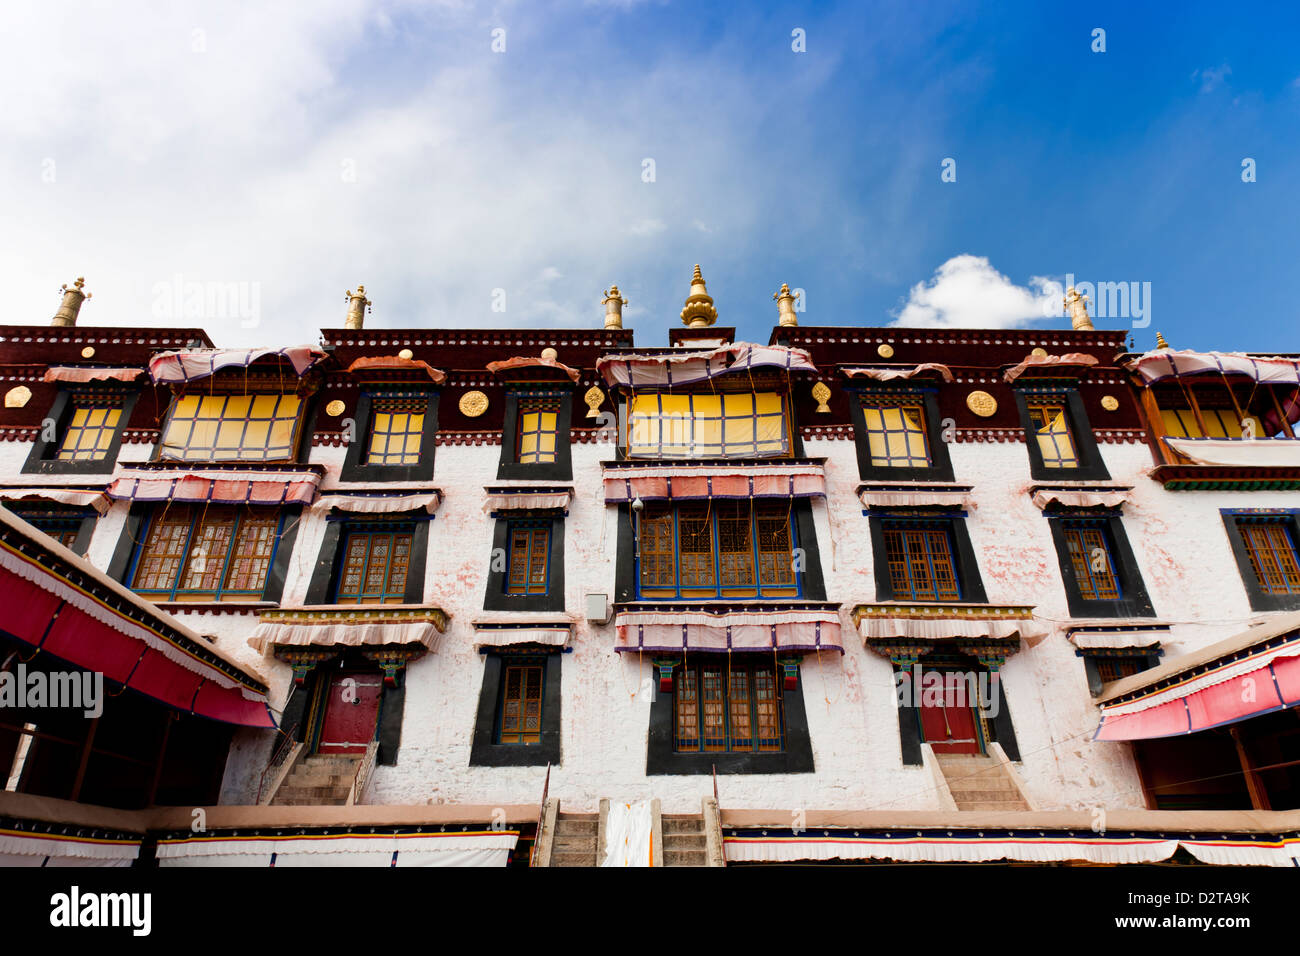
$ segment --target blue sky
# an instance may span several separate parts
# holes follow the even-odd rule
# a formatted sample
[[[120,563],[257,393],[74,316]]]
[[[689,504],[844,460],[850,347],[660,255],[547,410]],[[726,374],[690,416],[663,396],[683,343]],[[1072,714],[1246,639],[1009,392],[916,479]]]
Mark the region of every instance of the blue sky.
[[[767,339],[781,282],[806,291],[802,324],[1062,325],[1068,320],[1045,316],[1066,276],[1149,288],[1149,326],[1133,330],[1139,349],[1160,329],[1175,347],[1300,352],[1292,274],[1300,199],[1300,14],[1295,6],[1151,5],[943,4],[415,3],[324,0],[297,9],[239,4],[5,4],[0,24],[9,54],[0,65],[0,270],[12,322],[44,324],[57,306],[57,286],[83,274],[95,296],[83,309],[83,325],[203,324],[221,345],[313,340],[319,327],[342,324],[344,291],[363,281],[375,303],[370,326],[599,326],[601,291],[616,281],[631,304],[624,315],[642,344],[664,344],[687,293],[692,264],[700,262],[721,318],[746,338]],[[1098,327],[1130,327],[1132,317],[1105,317]],[[1242,182],[1243,159],[1255,160],[1256,182]],[[955,160],[956,181],[941,181],[944,159]],[[1105,52],[1093,52],[1095,28],[1105,29]],[[793,30],[804,30],[806,52],[793,51]],[[504,52],[493,51],[493,30],[504,30]]]

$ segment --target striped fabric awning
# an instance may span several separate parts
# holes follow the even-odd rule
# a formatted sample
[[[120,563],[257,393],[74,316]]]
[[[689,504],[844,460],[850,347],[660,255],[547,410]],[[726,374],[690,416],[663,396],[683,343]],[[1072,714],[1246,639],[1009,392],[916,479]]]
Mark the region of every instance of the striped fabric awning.
[[[277,647],[343,646],[362,647],[394,646],[418,644],[434,652],[447,625],[447,615],[439,608],[410,605],[390,605],[369,607],[341,605],[323,605],[275,609],[262,612],[257,627],[246,643],[260,653],[266,653]]]
[[[788,371],[817,371],[809,353],[802,349],[779,346],[766,346],[740,342],[726,345],[708,351],[676,351],[661,353],[633,353],[604,356],[597,360],[596,366],[609,384],[637,387],[670,387],[702,382],[727,373],[762,368],[784,369]]]
[[[572,488],[505,488],[496,487],[485,489],[487,493],[483,506],[485,512],[520,510],[543,510],[567,508],[575,494]]]
[[[351,513],[398,513],[423,509],[432,515],[440,505],[441,498],[438,490],[392,494],[331,494],[323,495],[315,501],[314,508],[325,511],[335,509]]]
[[[1252,439],[1187,437],[1183,438],[1165,436],[1161,440],[1174,451],[1198,464],[1225,467],[1300,467],[1300,439],[1281,437],[1264,437]]]
[[[1045,509],[1054,504],[1065,507],[1084,508],[1114,508],[1126,503],[1132,488],[1088,488],[1066,487],[1059,488],[1035,487],[1032,491],[1032,504],[1041,510]]]
[[[603,476],[606,505],[633,501],[639,498],[644,501],[725,498],[732,499],[826,497],[825,469],[821,463],[695,466],[684,463],[680,466],[606,467]]]
[[[105,492],[111,499],[148,502],[211,503],[265,505],[312,504],[321,478],[317,473],[304,471],[287,472],[187,469],[183,471],[166,471],[143,469],[123,469],[117,478],[110,483]]]
[[[313,346],[305,345],[278,349],[263,348],[251,349],[191,349],[162,352],[152,357],[149,364],[149,375],[155,383],[184,383],[209,377],[228,367],[244,368],[267,356],[281,356],[289,362],[298,376],[302,376],[314,366],[328,357],[327,353]]]
[[[303,833],[291,835],[246,835],[200,834],[158,839],[157,858],[161,867],[200,866],[295,867],[415,866],[426,867],[438,866],[467,867],[505,866],[518,840],[519,830],[497,830],[487,828],[419,833],[375,833],[360,829],[335,833]]]
[[[573,624],[571,620],[534,620],[510,623],[489,619],[472,622],[474,634],[473,646],[476,650],[485,647],[500,647],[525,644],[560,647],[567,646],[572,636]]]
[[[80,827],[73,833],[42,832],[35,828],[18,830],[0,827],[0,867],[130,867],[138,856],[142,841],[140,837],[133,834],[84,831]]]
[[[616,639],[615,650],[619,652],[694,652],[761,651],[810,652],[823,650],[843,653],[840,619],[836,610],[820,609],[750,610],[716,613],[700,611],[622,611],[615,616]]]
[[[50,366],[44,374],[43,382],[87,383],[93,381],[113,381],[132,382],[146,373],[145,368],[125,367]]]
[[[931,507],[938,506],[964,509],[973,507],[972,486],[951,486],[863,485],[858,488],[859,499],[865,508]]]
[[[35,500],[46,501],[78,507],[90,507],[101,515],[107,512],[112,502],[103,491],[96,491],[54,487],[19,487],[17,488],[0,488],[0,499],[17,501],[26,500]]]
[[[1093,739],[1117,741],[1177,736],[1226,725],[1266,713],[1300,705],[1300,614],[1287,614],[1270,625],[1257,628],[1197,652],[1171,659],[1157,667],[1107,685],[1101,703],[1101,720]]]
[[[1244,353],[1220,352],[1198,352],[1190,350],[1157,349],[1126,363],[1126,367],[1138,373],[1148,384],[1170,378],[1181,378],[1207,374],[1243,377],[1267,384],[1286,384],[1300,386],[1300,359],[1285,357],[1253,357]]]

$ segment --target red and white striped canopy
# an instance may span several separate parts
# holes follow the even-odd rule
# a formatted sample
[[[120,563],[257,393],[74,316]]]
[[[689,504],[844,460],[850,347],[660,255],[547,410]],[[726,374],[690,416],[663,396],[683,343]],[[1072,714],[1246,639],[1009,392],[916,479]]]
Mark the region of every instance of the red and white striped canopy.
[[[603,477],[606,505],[633,501],[678,500],[773,498],[782,499],[826,496],[825,469],[821,463],[787,464],[693,466],[684,464],[671,466],[606,467]]]
[[[615,616],[616,651],[685,653],[695,651],[728,652],[776,651],[791,652],[835,651],[843,654],[839,614],[833,609],[795,609],[769,611],[749,610],[718,613],[699,611],[623,611]]]
[[[207,470],[164,471],[141,469],[124,469],[104,492],[112,499],[148,502],[210,503],[263,505],[312,504],[321,478],[313,472],[278,472]]]

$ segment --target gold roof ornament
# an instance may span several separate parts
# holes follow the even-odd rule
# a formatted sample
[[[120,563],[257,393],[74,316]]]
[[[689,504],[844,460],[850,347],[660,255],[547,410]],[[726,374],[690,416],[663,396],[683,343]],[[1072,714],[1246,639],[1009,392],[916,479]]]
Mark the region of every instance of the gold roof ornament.
[[[787,283],[783,283],[779,292],[773,294],[773,298],[778,302],[778,322],[780,327],[797,327],[798,322],[793,303],[800,297],[798,293],[791,294]]]
[[[1106,395],[1101,398],[1100,403],[1103,409],[1113,412],[1119,409],[1119,400],[1114,396],[1110,395]]]
[[[975,414],[981,417],[990,417],[997,412],[998,406],[996,399],[986,391],[976,390],[968,393],[966,403],[968,408]]]
[[[603,301],[606,311],[604,325],[605,329],[622,329],[622,309],[629,301],[622,297],[616,284],[612,284],[610,288],[604,292],[605,297]]]
[[[6,408],[22,408],[29,402],[32,396],[31,390],[27,386],[19,385],[12,388],[5,393],[4,404]]]
[[[895,351],[890,343],[880,343],[877,348],[877,353],[880,357],[888,359],[894,357]]]
[[[556,349],[552,347],[548,347],[543,349],[540,356],[543,360],[552,361],[556,361],[558,358],[558,353]]]
[[[352,329],[359,330],[363,328],[364,314],[372,306],[372,302],[366,297],[364,285],[359,285],[355,293],[350,290],[346,292],[346,298],[349,304],[344,326],[345,329]]]
[[[480,416],[486,412],[489,402],[487,395],[480,390],[474,390],[463,393],[458,404],[459,409],[464,416],[472,418]]]
[[[584,401],[589,409],[586,418],[600,418],[599,408],[603,404],[605,396],[603,391],[597,386],[592,386],[584,395]]]
[[[685,301],[685,306],[681,313],[682,322],[689,328],[706,328],[711,326],[717,321],[717,311],[713,304],[713,298],[707,294],[705,281],[702,276],[699,264],[695,264],[690,294]]]
[[[1088,297],[1079,293],[1076,288],[1070,287],[1067,291],[1063,302],[1067,312],[1070,317],[1073,329],[1079,331],[1094,331],[1095,328],[1088,314],[1086,302]]]
[[[342,400],[335,399],[326,405],[326,413],[332,417],[336,417],[342,414],[346,407]]]
[[[62,299],[61,304],[51,322],[51,326],[75,326],[81,306],[85,300],[91,298],[92,294],[84,291],[84,277],[78,277],[71,288],[66,284],[61,286]]]
[[[1169,349],[1170,346],[1161,333],[1157,331],[1156,336],[1156,350],[1162,350]]]
[[[818,382],[811,388],[811,394],[818,404],[814,413],[829,413],[830,409],[827,403],[832,393],[826,384],[822,382]]]

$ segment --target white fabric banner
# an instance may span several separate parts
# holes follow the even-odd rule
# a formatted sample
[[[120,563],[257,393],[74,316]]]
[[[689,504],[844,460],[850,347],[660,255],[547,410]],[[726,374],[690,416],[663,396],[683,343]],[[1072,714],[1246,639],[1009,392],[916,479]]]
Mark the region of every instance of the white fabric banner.
[[[650,801],[643,800],[633,803],[611,803],[606,824],[606,857],[601,863],[601,867],[652,867],[652,839],[653,825]]]

